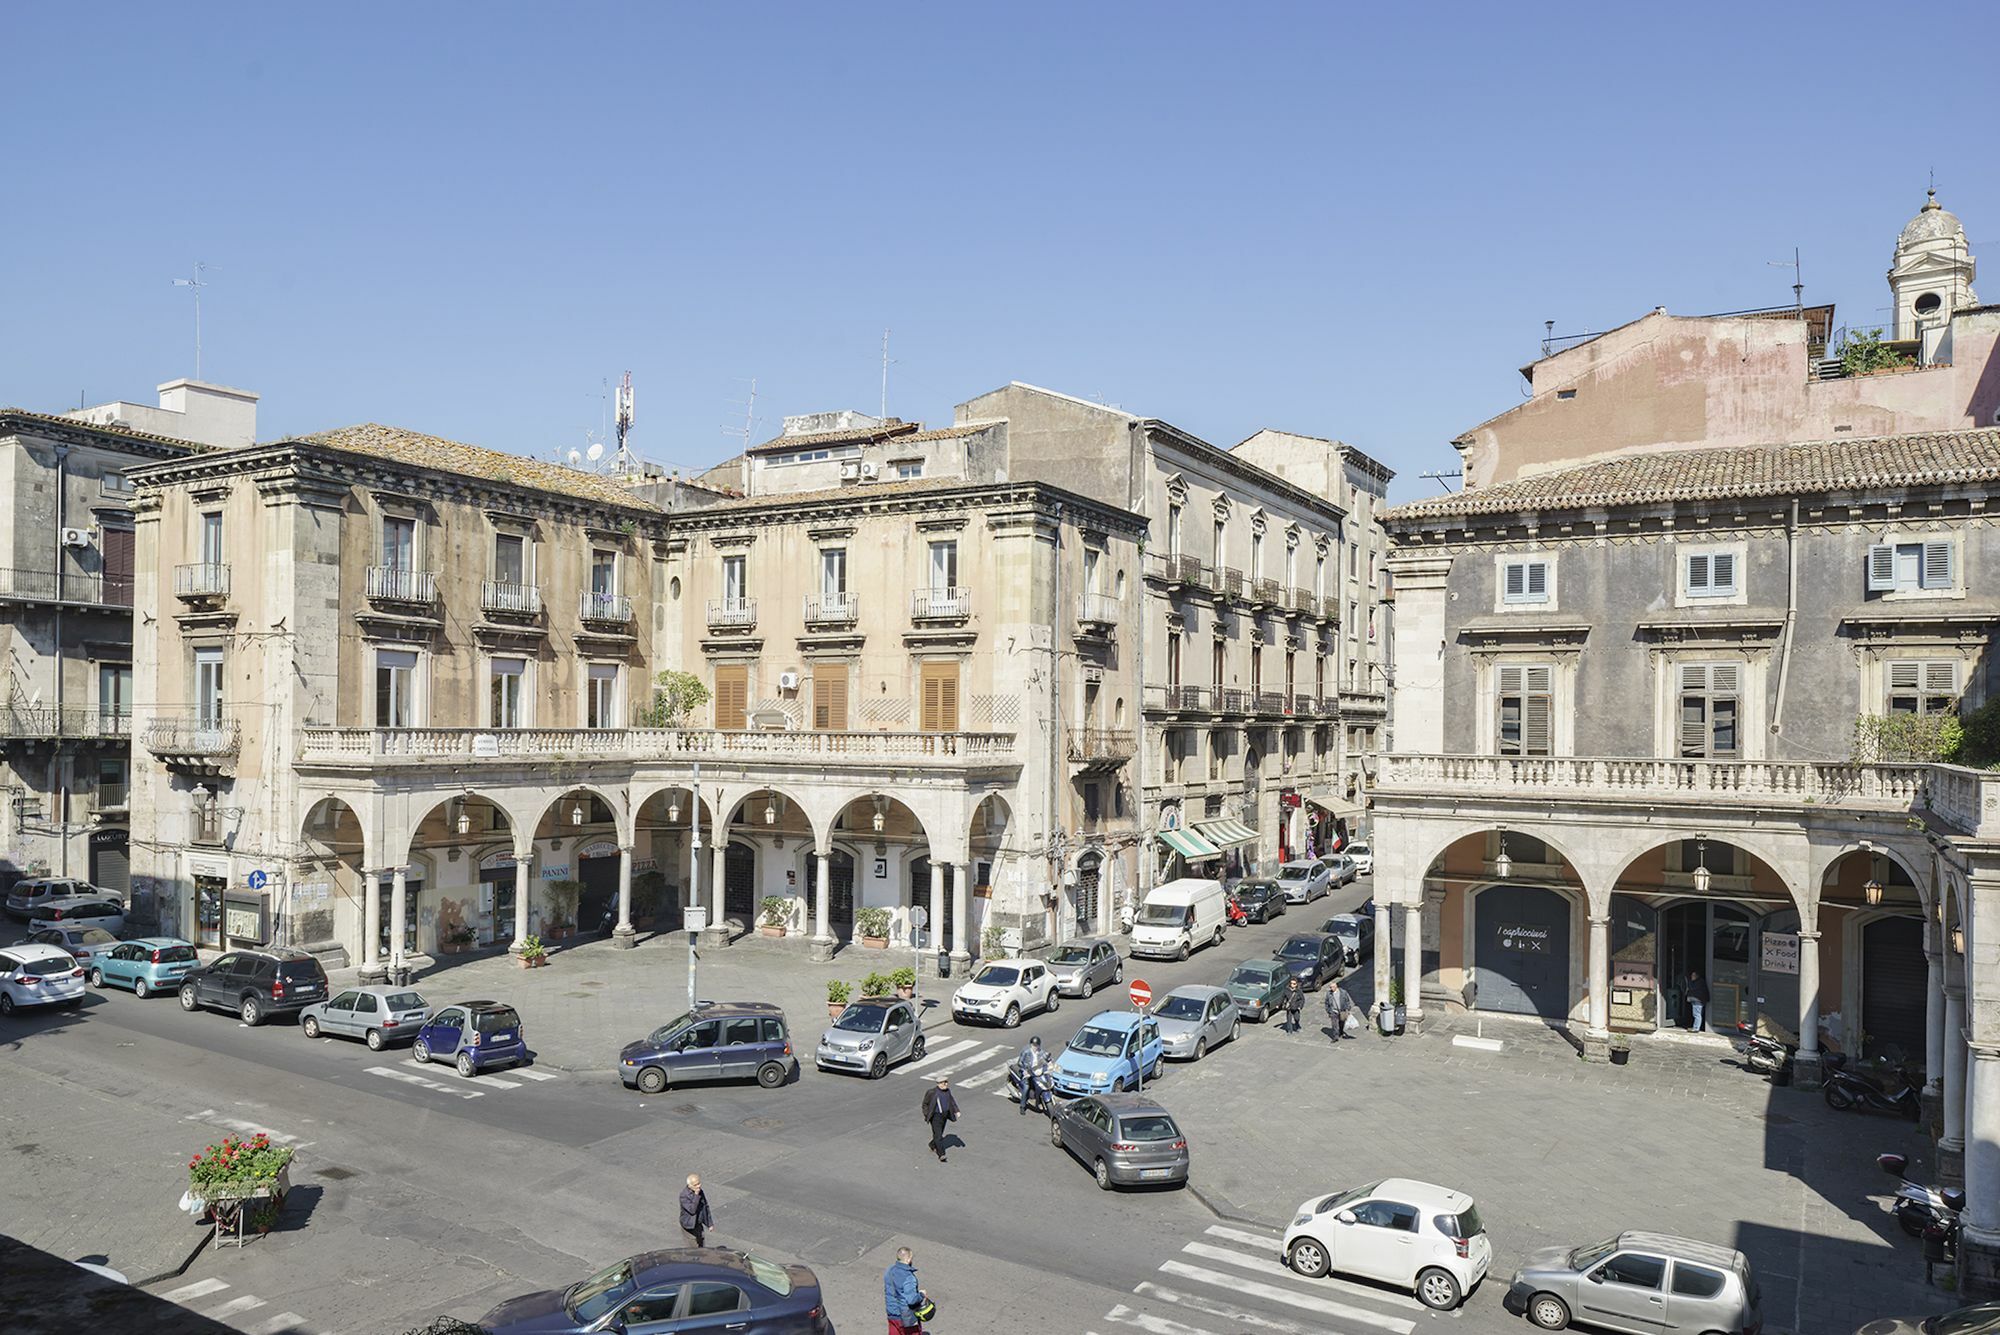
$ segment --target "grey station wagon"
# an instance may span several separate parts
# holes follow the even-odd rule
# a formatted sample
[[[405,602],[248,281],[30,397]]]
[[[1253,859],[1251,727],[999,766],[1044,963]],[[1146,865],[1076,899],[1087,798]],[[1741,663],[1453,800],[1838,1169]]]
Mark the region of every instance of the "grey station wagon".
[[[784,1086],[796,1068],[784,1014],[779,1007],[764,1002],[705,1003],[623,1048],[619,1071],[624,1085],[648,1093],[659,1093],[671,1085],[700,1081],[755,1078],[766,1090]]]
[[[1607,1241],[1576,1248],[1549,1248],[1531,1253],[1515,1274],[1503,1302],[1507,1310],[1549,1330],[1560,1330],[1575,1322],[1601,1329],[1647,1335],[1663,1331],[1726,1332],[1730,1335],[1756,1335],[1762,1328],[1759,1291],[1748,1260],[1741,1252],[1713,1244],[1657,1233],[1627,1232]]]
[[[1167,1111],[1148,1096],[1137,1094],[1107,1094],[1082,1097],[1058,1108],[1051,1122],[1051,1144],[1066,1150],[1090,1167],[1100,1188],[1110,1190],[1115,1185],[1187,1182],[1190,1160],[1187,1138]]]

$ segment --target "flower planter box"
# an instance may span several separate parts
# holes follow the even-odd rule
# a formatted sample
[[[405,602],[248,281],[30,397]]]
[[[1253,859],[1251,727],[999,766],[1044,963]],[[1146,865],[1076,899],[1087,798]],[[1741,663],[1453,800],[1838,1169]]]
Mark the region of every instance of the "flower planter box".
[[[837,1002],[828,1002],[828,1013],[830,1018],[834,1019],[838,1019],[846,1007],[847,1003]]]
[[[786,926],[781,925],[760,925],[758,929],[760,935],[771,938],[784,938],[787,934]]]
[[[528,969],[543,967],[549,963],[546,955],[536,956],[521,955],[516,957],[521,968]]]
[[[900,985],[895,988],[895,992],[898,997],[904,999],[909,999],[913,998],[915,994],[915,990],[914,986],[902,986]]]
[[[887,937],[864,936],[859,938],[864,947],[874,949],[887,949],[889,942]]]

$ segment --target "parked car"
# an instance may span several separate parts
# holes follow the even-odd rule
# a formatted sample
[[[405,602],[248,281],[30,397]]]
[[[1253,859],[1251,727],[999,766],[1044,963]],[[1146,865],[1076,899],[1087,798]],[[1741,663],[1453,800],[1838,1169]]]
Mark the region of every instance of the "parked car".
[[[454,1065],[460,1076],[470,1078],[491,1067],[524,1063],[529,1059],[524,1026],[517,1011],[509,1005],[491,1000],[473,1000],[445,1006],[418,1027],[411,1055],[419,1062],[448,1061]]]
[[[1332,882],[1330,869],[1322,862],[1301,860],[1282,864],[1278,869],[1277,884],[1288,903],[1304,904],[1331,892]]]
[[[78,895],[45,900],[32,914],[29,924],[31,931],[67,926],[94,927],[114,934],[124,928],[124,904],[120,901],[102,896]]]
[[[0,1015],[12,1015],[18,1008],[53,1004],[76,1005],[83,998],[85,971],[67,951],[55,946],[39,943],[26,943],[0,950]]]
[[[281,948],[266,950],[242,950],[227,952],[211,964],[191,970],[184,978],[179,989],[180,1004],[186,1012],[205,1007],[235,1011],[245,1025],[256,1025],[270,1013],[293,1013],[328,996],[327,978],[317,959],[302,950]]]
[[[1262,1022],[1278,1009],[1290,974],[1285,963],[1273,959],[1244,961],[1235,967],[1225,985],[1243,1017]]]
[[[1186,959],[1193,950],[1223,941],[1226,933],[1226,895],[1220,882],[1201,878],[1179,878],[1149,890],[1135,914],[1132,930],[1132,955]]]
[[[305,1007],[300,1013],[300,1025],[307,1038],[318,1038],[321,1033],[362,1038],[370,1049],[378,1052],[391,1043],[408,1039],[414,1042],[431,1010],[422,994],[402,986],[372,985],[346,989],[324,1002]]]
[[[581,1335],[585,1332],[630,1332],[634,1335],[662,1335],[666,1332],[728,1332],[732,1335],[833,1335],[815,1274],[804,1266],[778,1264],[748,1253],[712,1247],[649,1252],[631,1257],[566,1288],[524,1295],[502,1303],[481,1317],[478,1325],[491,1335]]]
[[[1239,883],[1235,891],[1239,903],[1252,923],[1263,923],[1286,912],[1287,900],[1279,886],[1272,880],[1251,880]]]
[[[1187,1138],[1169,1113],[1152,1099],[1139,1094],[1110,1094],[1084,1097],[1058,1107],[1051,1118],[1051,1143],[1090,1166],[1100,1188],[1157,1183],[1187,1183],[1191,1158]]]
[[[783,1086],[796,1067],[784,1012],[773,1004],[758,1002],[704,1003],[621,1050],[620,1074],[624,1085],[648,1094],[659,1093],[669,1086],[699,1081],[754,1078],[767,1090]]]
[[[1016,1027],[1023,1015],[1031,1011],[1054,1012],[1060,1008],[1055,977],[1041,961],[1023,959],[988,962],[966,983],[955,992],[952,1001],[952,1017],[959,1023],[996,1022],[1008,1028]]]
[[[1359,875],[1372,876],[1373,864],[1372,844],[1364,840],[1356,840],[1348,843],[1341,851],[1353,862]]]
[[[1373,918],[1355,914],[1343,914],[1330,917],[1319,928],[1320,932],[1338,938],[1344,947],[1349,965],[1358,964],[1360,957],[1372,945],[1374,930]]]
[[[15,944],[48,944],[62,949],[88,968],[99,955],[117,946],[119,940],[109,932],[95,926],[62,926],[44,928],[31,932]]]
[[[1531,1252],[1514,1275],[1502,1305],[1547,1330],[1563,1330],[1573,1321],[1606,1330],[1652,1335],[1661,1331],[1728,1332],[1732,1335],[1754,1335],[1762,1326],[1757,1283],[1747,1258],[1739,1251],[1713,1244],[1657,1233],[1627,1232],[1607,1241],[1576,1248],[1553,1247]]]
[[[1089,997],[1100,987],[1122,982],[1123,962],[1112,942],[1101,939],[1085,939],[1066,944],[1046,962],[1056,982],[1057,990],[1065,996]]]
[[[1152,1014],[1159,1027],[1166,1056],[1179,1059],[1198,1060],[1212,1047],[1236,1038],[1240,1024],[1239,1011],[1226,988],[1203,985],[1185,985],[1172,990],[1154,1004]]]
[[[1488,1271],[1492,1250],[1473,1200],[1464,1193],[1408,1179],[1390,1179],[1305,1201],[1283,1237],[1282,1252],[1292,1270],[1305,1277],[1320,1278],[1334,1272],[1376,1280],[1412,1290],[1427,1308],[1453,1310]]]
[[[1357,864],[1345,853],[1336,852],[1323,857],[1320,861],[1328,870],[1332,886],[1343,886],[1354,881],[1359,873]]]
[[[821,1070],[843,1069],[864,1071],[873,1079],[886,1075],[892,1065],[907,1058],[922,1058],[927,1046],[912,1002],[899,998],[869,997],[848,1004],[831,1027],[822,1034],[816,1050],[816,1067]]]
[[[29,878],[16,882],[6,897],[5,908],[10,915],[24,919],[32,918],[36,909],[51,899],[81,897],[111,897],[110,893],[79,879],[62,877],[48,878]]]
[[[179,938],[149,937],[120,943],[96,958],[91,969],[90,983],[100,989],[112,984],[129,987],[142,999],[157,992],[177,990],[187,975],[198,966],[198,953],[192,944]]]
[[[1139,1085],[1142,1065],[1147,1080],[1157,1076],[1165,1054],[1158,1023],[1149,1016],[1143,1017],[1132,1011],[1104,1011],[1081,1027],[1057,1056],[1050,1079],[1057,1093],[1068,1098],[1109,1091],[1121,1092]]]
[[[1291,936],[1273,952],[1273,957],[1285,966],[1307,992],[1315,991],[1324,984],[1338,978],[1346,963],[1346,950],[1339,938],[1317,933],[1299,933]]]
[[[2000,1335],[2000,1302],[1984,1302],[1931,1317],[1880,1318],[1869,1322],[1860,1328],[1856,1335]]]

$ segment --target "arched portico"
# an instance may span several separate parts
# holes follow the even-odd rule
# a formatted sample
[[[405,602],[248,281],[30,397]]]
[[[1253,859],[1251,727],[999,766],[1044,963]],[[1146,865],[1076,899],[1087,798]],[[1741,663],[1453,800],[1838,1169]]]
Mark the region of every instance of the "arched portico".
[[[300,834],[300,857],[292,872],[289,890],[292,939],[311,941],[340,940],[362,937],[364,942],[375,940],[369,905],[375,861],[370,828],[356,804],[343,795],[306,796]],[[197,945],[212,948],[225,947],[221,892],[198,883],[191,936]],[[363,964],[371,962],[364,949]]]

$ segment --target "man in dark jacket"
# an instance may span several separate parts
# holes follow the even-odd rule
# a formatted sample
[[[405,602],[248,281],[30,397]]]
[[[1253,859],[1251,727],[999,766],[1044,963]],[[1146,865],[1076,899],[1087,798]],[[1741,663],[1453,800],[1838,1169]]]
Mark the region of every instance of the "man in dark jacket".
[[[1290,1032],[1297,1033],[1300,1029],[1300,1017],[1304,1002],[1304,989],[1297,975],[1292,975],[1287,981],[1279,1004],[1287,1014],[1287,1025]]]
[[[935,1088],[926,1092],[921,1107],[924,1118],[931,1128],[930,1148],[941,1163],[948,1161],[944,1144],[947,1124],[957,1119],[959,1109],[946,1077],[939,1076]]]
[[[680,1226],[694,1247],[705,1247],[705,1231],[714,1226],[712,1214],[698,1175],[690,1174],[686,1179],[686,1184],[679,1198]]]
[[[1698,1033],[1705,1029],[1706,1012],[1710,998],[1709,986],[1698,970],[1690,969],[1685,990],[1692,1015],[1691,1028]]]

